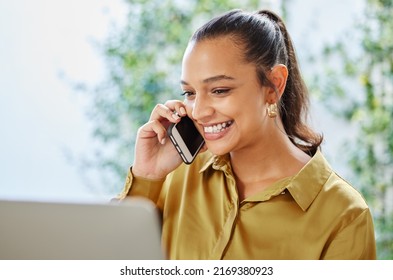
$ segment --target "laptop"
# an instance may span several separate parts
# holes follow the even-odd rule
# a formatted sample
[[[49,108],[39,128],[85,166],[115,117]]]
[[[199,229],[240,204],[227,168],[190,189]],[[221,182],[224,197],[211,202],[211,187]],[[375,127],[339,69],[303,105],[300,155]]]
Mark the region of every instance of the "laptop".
[[[52,202],[34,201],[0,200],[0,259],[5,260],[101,260],[160,260],[165,258],[161,245],[161,221],[158,211],[152,203],[142,199],[134,198],[125,201],[105,203],[99,202]]]

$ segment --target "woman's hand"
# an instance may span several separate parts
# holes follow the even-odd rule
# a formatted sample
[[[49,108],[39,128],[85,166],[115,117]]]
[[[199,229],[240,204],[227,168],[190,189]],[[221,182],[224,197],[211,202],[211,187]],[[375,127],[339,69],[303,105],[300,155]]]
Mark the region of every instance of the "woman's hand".
[[[183,102],[176,100],[171,100],[163,104],[156,105],[151,114],[149,121],[139,128],[136,141],[134,162],[132,168],[132,173],[136,176],[142,177],[153,180],[165,178],[167,174],[174,170],[181,164],[182,160],[167,135],[167,129],[171,123],[177,123],[181,117],[186,115],[186,111]]]

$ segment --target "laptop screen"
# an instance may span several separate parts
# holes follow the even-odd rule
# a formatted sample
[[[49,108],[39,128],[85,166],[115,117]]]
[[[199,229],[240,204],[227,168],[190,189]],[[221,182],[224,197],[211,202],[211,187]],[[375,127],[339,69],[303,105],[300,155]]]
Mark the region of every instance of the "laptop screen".
[[[163,259],[164,255],[161,246],[161,224],[159,212],[152,203],[141,199],[130,199],[122,202],[100,203],[78,203],[0,200],[0,259],[12,260],[17,259],[50,259],[67,260],[71,259],[80,260],[89,259],[96,260],[119,259],[141,260],[152,259]]]

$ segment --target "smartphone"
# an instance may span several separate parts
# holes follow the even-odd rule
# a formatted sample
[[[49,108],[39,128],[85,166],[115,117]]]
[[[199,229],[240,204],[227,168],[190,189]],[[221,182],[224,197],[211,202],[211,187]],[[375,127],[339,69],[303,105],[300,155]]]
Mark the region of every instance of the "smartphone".
[[[184,116],[178,123],[172,123],[167,130],[169,138],[177,150],[181,157],[183,161],[187,164],[191,164],[204,144],[204,139],[195,126],[192,120],[188,116]]]

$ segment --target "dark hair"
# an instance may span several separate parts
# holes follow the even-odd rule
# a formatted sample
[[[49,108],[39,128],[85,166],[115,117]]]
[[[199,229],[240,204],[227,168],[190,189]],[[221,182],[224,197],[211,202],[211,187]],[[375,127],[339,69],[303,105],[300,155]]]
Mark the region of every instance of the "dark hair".
[[[309,101],[307,88],[302,78],[293,45],[284,23],[280,17],[271,11],[264,10],[254,13],[249,13],[238,10],[232,10],[211,20],[197,30],[190,40],[197,42],[207,39],[213,39],[222,36],[231,36],[237,44],[245,50],[244,58],[248,62],[256,65],[258,79],[262,85],[271,87],[275,89],[273,84],[267,77],[266,73],[277,64],[285,64],[289,72],[285,89],[279,104],[280,116],[286,133],[291,141],[297,146],[308,154],[313,155],[321,144],[323,137],[312,130],[306,123],[306,119],[308,112]]]

